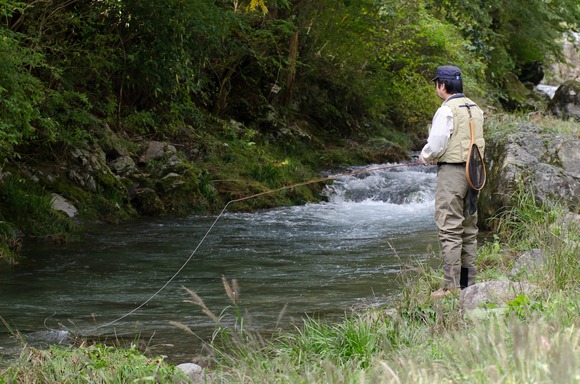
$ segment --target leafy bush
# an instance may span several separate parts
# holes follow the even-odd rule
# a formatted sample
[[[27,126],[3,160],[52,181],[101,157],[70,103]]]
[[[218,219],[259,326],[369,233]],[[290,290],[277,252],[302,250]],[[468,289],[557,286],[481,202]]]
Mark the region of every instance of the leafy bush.
[[[3,157],[12,155],[14,147],[24,142],[36,138],[36,130],[33,123],[40,118],[38,106],[44,96],[44,84],[29,73],[28,69],[40,61],[40,56],[29,49],[21,46],[15,34],[3,28],[0,28],[0,151]]]

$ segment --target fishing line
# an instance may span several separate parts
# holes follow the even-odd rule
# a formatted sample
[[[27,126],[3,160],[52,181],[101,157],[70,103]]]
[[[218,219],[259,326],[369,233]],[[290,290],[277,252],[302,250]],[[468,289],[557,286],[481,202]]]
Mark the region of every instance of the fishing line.
[[[340,177],[351,176],[394,168],[419,165],[423,163],[417,162],[413,163],[408,163],[392,165],[388,165],[374,168],[365,169],[357,171],[337,174],[288,185],[239,198],[228,201],[212,223],[204,235],[193,250],[189,256],[181,266],[167,282],[145,301],[133,309],[122,316],[116,319],[104,324],[85,330],[85,333],[108,327],[130,316],[146,305],[158,295],[176,278],[192,259],[200,247],[204,242],[214,227],[226,211],[229,205],[232,203],[248,200],[261,196],[293,188],[317,183],[325,181],[333,180]]]

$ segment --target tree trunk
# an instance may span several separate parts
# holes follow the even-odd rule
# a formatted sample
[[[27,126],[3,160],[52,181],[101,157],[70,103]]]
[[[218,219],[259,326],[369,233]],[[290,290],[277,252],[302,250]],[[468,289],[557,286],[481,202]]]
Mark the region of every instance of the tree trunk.
[[[295,81],[296,75],[296,64],[298,52],[298,42],[299,32],[297,29],[294,34],[290,39],[288,62],[287,76],[286,81],[286,87],[284,95],[284,104],[289,104],[292,98],[293,85]]]

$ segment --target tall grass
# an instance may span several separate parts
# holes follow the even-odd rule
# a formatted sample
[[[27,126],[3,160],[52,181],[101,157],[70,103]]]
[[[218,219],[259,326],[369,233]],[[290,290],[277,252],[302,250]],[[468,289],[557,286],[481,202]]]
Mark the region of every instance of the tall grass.
[[[234,345],[236,358],[217,362],[216,378],[221,382],[236,383],[437,383],[441,382],[520,383],[540,382],[553,383],[576,383],[580,378],[580,331],[577,316],[567,312],[575,301],[561,298],[553,301],[546,318],[543,312],[531,309],[524,321],[518,316],[499,316],[492,314],[480,322],[465,324],[443,332],[433,332],[433,326],[376,311],[352,314],[336,325],[322,321],[307,320],[300,331],[266,340],[258,350],[252,345]],[[562,317],[555,315],[560,312],[568,313]],[[242,356],[252,356],[248,360]]]
[[[521,182],[511,198],[514,202],[513,207],[499,214],[500,220],[498,228],[499,234],[505,238],[512,247],[524,251],[535,249],[540,249],[543,254],[544,265],[538,273],[529,277],[531,280],[544,286],[549,289],[563,290],[577,287],[580,274],[580,265],[579,261],[580,249],[580,223],[564,206],[552,201],[538,201],[533,192],[533,188],[526,188]]]
[[[438,351],[439,356],[428,356],[425,351],[416,347],[402,353],[397,358],[377,361],[369,382],[386,383],[402,382],[409,383],[459,382],[482,383],[573,383],[580,379],[579,373],[580,333],[577,327],[569,327],[561,328],[554,324],[547,323],[538,319],[527,323],[492,316],[485,321],[474,325],[463,331],[449,333],[443,337],[433,339],[432,348]]]

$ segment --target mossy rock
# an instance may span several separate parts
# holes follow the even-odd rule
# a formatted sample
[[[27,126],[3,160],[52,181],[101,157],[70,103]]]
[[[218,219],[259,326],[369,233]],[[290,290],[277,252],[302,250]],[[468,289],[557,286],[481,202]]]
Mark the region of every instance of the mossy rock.
[[[529,111],[544,110],[547,106],[548,99],[526,87],[518,78],[514,73],[505,73],[503,80],[503,88],[504,94],[500,96],[500,100],[505,108],[510,111]]]
[[[564,119],[573,118],[580,121],[580,82],[572,80],[569,80],[558,87],[553,98],[550,102],[549,107],[553,114]]]
[[[135,194],[132,200],[133,205],[139,214],[147,216],[155,216],[160,215],[165,213],[165,208],[163,202],[154,190],[150,188],[140,188],[135,191]]]

